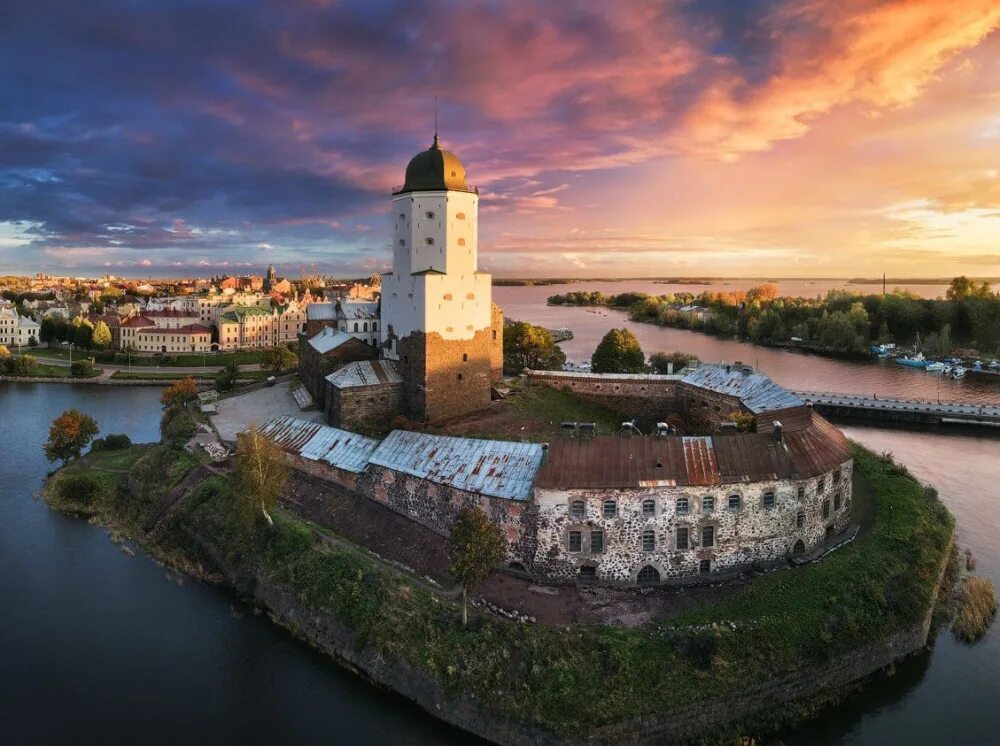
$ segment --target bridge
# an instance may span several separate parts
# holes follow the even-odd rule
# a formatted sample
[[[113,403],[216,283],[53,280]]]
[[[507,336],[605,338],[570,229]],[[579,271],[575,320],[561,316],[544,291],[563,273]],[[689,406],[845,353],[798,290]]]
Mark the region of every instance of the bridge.
[[[938,425],[946,424],[1000,427],[1000,407],[956,402],[933,402],[914,400],[905,400],[821,392],[792,392],[798,397],[815,408],[821,414],[840,417],[854,417],[895,422]]]

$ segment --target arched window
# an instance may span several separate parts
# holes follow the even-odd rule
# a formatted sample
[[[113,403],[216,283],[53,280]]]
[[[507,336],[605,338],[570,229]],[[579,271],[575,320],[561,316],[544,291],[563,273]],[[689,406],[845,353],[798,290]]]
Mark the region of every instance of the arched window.
[[[688,514],[689,510],[689,503],[688,498],[683,497],[676,500],[676,513],[679,515],[684,515]]]
[[[369,323],[365,322],[363,324],[363,331],[366,332],[368,331],[368,324]]]
[[[741,499],[739,495],[731,495],[728,499],[728,506],[729,510],[737,511],[740,510],[741,504]]]
[[[642,512],[643,516],[655,516],[655,500],[647,499],[642,502]]]
[[[637,577],[637,582],[639,586],[646,587],[658,584],[660,580],[660,572],[654,567],[647,565],[640,570]]]
[[[354,325],[354,332],[358,332],[359,331],[359,327],[358,322],[355,322]]]
[[[605,518],[612,518],[616,516],[617,512],[617,505],[616,501],[612,500],[605,500],[603,504],[603,514]]]
[[[714,512],[714,496],[706,496],[702,498],[702,513],[710,513]]]
[[[575,500],[570,505],[570,515],[575,518],[582,518],[585,514],[585,503],[581,500]]]
[[[643,529],[642,536],[642,550],[645,552],[650,552],[655,551],[655,531],[651,528]]]
[[[805,519],[805,511],[798,511],[796,519],[796,528],[803,528]]]
[[[800,539],[794,543],[792,554],[797,557],[801,556],[805,554],[805,546],[803,541]]]
[[[764,493],[762,500],[762,506],[765,508],[773,508],[775,504],[775,495],[773,491],[769,491]]]

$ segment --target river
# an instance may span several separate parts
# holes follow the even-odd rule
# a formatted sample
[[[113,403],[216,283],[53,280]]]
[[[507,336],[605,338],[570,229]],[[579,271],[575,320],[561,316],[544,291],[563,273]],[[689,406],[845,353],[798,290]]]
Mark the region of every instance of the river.
[[[0,383],[0,743],[88,744],[93,743],[301,743],[408,744],[468,743],[473,740],[436,722],[402,699],[371,688],[262,617],[253,615],[228,591],[175,576],[147,558],[123,554],[102,529],[55,513],[33,498],[50,467],[40,452],[50,420],[71,405],[96,416],[103,432],[127,432],[136,442],[157,438],[158,389]],[[792,745],[995,744],[1000,738],[1000,635],[995,630],[973,647],[955,642],[944,630],[932,651],[912,658],[782,740]],[[958,523],[960,544],[976,553],[979,573],[1000,581],[1000,522],[995,485],[1000,477],[1000,437],[848,427],[847,435],[878,451],[891,451],[921,479],[936,486]],[[679,330],[632,324],[646,351],[685,349],[703,358],[751,361],[791,388],[873,392],[934,398],[938,383],[931,375],[884,364],[852,363],[756,347]],[[622,324],[622,313],[543,305],[552,288],[496,288],[496,296],[509,317],[573,329],[577,337],[565,345],[572,359],[586,359],[607,328]],[[966,382],[942,381],[942,398],[1000,400],[996,389]]]

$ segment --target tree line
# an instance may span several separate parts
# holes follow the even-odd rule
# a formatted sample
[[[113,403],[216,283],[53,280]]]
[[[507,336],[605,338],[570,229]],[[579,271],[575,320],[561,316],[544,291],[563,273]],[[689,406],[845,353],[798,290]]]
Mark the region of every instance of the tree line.
[[[597,292],[573,292],[548,298],[551,305],[607,306],[627,310],[632,320],[738,338],[773,346],[795,344],[838,353],[861,353],[872,343],[919,344],[928,353],[949,354],[958,348],[972,348],[983,353],[1000,352],[1000,297],[986,282],[980,283],[963,276],[953,279],[944,298],[924,299],[900,288],[886,294],[865,294],[833,289],[824,296],[812,298],[780,297],[776,284],[765,284],[745,291],[686,293],[660,295],[632,292],[610,295]],[[699,306],[698,310],[679,310],[686,305]]]

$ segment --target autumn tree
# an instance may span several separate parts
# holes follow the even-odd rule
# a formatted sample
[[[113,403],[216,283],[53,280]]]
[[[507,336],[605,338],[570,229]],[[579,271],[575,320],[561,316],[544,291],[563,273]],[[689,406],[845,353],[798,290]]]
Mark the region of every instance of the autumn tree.
[[[79,323],[75,323],[74,340],[75,345],[79,348],[90,349],[93,345],[93,336],[94,328],[90,321],[78,317]]]
[[[92,336],[92,341],[94,346],[99,349],[104,349],[110,346],[112,339],[112,332],[104,320],[98,320],[94,326]]]
[[[258,514],[262,514],[269,526],[274,526],[270,513],[274,508],[288,477],[288,464],[280,447],[258,429],[255,424],[249,430],[238,435],[235,469],[239,511],[247,526],[253,526]]]
[[[597,347],[592,357],[591,363],[593,372],[598,373],[642,373],[645,366],[645,356],[635,335],[629,329],[612,329],[604,337]]]
[[[65,463],[71,459],[79,457],[80,453],[99,432],[99,428],[93,418],[74,409],[65,411],[58,417],[54,419],[49,431],[49,437],[44,446],[45,455],[49,461],[61,460]]]
[[[566,360],[566,355],[554,341],[552,335],[547,329],[524,322],[516,322],[504,329],[503,342],[504,368],[508,373],[519,373],[526,368],[537,370],[560,370]]]
[[[298,364],[298,356],[286,346],[280,345],[274,347],[264,350],[261,356],[260,366],[261,370],[269,370],[275,373],[294,367]]]
[[[165,388],[161,394],[160,400],[164,407],[170,407],[175,405],[179,405],[196,398],[198,393],[198,389],[196,381],[191,377],[187,377]]]
[[[483,511],[477,508],[463,507],[460,512],[452,528],[448,541],[448,552],[452,562],[450,573],[462,584],[462,625],[467,624],[467,612],[468,590],[483,582],[494,568],[505,558],[506,546],[502,531]]]
[[[13,358],[8,348],[4,345],[0,345],[0,372],[5,373],[10,371],[13,367]]]

